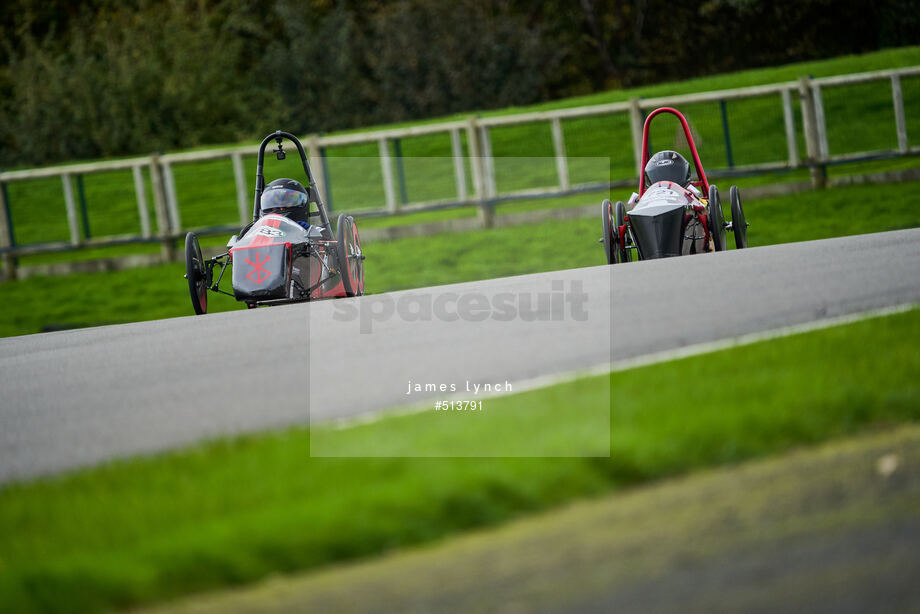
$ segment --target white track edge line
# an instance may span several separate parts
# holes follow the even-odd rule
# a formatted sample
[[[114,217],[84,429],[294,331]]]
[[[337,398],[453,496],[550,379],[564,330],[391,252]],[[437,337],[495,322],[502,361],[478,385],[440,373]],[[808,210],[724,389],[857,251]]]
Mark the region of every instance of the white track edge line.
[[[502,397],[569,382],[585,377],[621,372],[656,364],[753,344],[763,341],[781,338],[887,316],[909,311],[920,306],[917,301],[898,305],[842,315],[714,341],[701,343],[601,364],[592,367],[564,373],[539,376],[515,383],[512,391],[490,392],[477,395],[478,399]],[[370,424],[388,418],[417,414],[432,409],[436,400],[469,400],[469,394],[453,394],[442,397],[435,397],[406,406],[320,422],[316,426],[338,430]]]

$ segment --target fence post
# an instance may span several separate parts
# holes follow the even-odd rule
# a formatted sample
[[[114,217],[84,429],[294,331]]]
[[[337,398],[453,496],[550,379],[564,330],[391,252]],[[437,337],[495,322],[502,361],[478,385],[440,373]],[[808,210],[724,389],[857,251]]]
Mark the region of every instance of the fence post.
[[[497,193],[494,164],[494,158],[492,153],[491,140],[488,126],[480,125],[480,143],[482,158],[484,191],[487,197],[494,197]]]
[[[5,249],[13,247],[13,241],[12,222],[9,212],[9,205],[6,198],[5,184],[0,184],[0,249]],[[16,262],[16,257],[9,253],[2,254],[3,276],[4,280],[11,281],[17,279]]]
[[[800,77],[799,82],[799,92],[802,108],[802,113],[806,143],[807,157],[807,163],[810,168],[812,186],[817,189],[823,189],[826,185],[826,179],[823,167],[819,164],[820,156],[820,148],[815,105],[811,80],[807,77]]]
[[[77,218],[76,207],[73,192],[71,177],[70,173],[63,173],[61,177],[65,201],[67,219],[70,233],[70,241],[72,245],[76,246],[80,244],[80,236]]]
[[[729,169],[734,168],[733,154],[730,133],[727,109],[727,106],[725,100],[719,100],[722,125],[726,151],[726,156],[728,167]]]
[[[454,173],[457,190],[457,195],[458,201],[462,202],[467,200],[467,191],[465,171],[465,167],[462,144],[459,129],[453,128],[450,133],[451,135],[451,143]]]
[[[307,142],[308,154],[310,166],[316,183],[316,188],[319,193],[321,198],[326,205],[331,208],[331,197],[327,183],[327,170],[322,148],[320,147],[319,138],[316,134],[308,136]]]
[[[146,193],[141,166],[137,165],[132,167],[132,171],[141,230],[141,233],[144,238],[149,238],[151,235],[149,216],[146,197]]]
[[[630,99],[630,121],[635,162],[639,178],[642,176],[644,163],[642,159],[642,140],[644,120],[642,114],[639,97]]]
[[[397,212],[397,204],[393,182],[392,171],[392,163],[389,148],[388,140],[384,137],[379,139],[378,143],[383,177],[386,206],[386,210],[391,213]]]
[[[91,233],[86,199],[83,178],[83,174],[76,174],[77,188],[77,194],[80,206],[80,210],[84,236],[87,240],[91,238]]]
[[[157,222],[158,232],[162,245],[161,253],[163,260],[171,262],[177,260],[177,254],[171,232],[166,200],[166,193],[159,155],[155,154],[150,157],[150,170],[154,199],[154,205]]]
[[[784,118],[785,136],[786,136],[789,161],[789,165],[792,169],[799,166],[799,160],[797,142],[795,127],[794,116],[791,98],[791,93],[789,89],[782,89],[782,99]]]
[[[480,201],[480,205],[477,211],[477,216],[482,227],[489,228],[494,227],[494,203],[490,198],[496,195],[496,190],[494,166],[489,130],[487,126],[479,125],[479,141],[483,188],[483,197]]]
[[[494,211],[495,205],[493,201],[486,199],[480,201],[477,210],[477,218],[481,227],[485,229],[494,227],[494,219],[495,215]]]
[[[162,162],[162,173],[167,197],[166,202],[169,214],[170,227],[173,233],[177,234],[181,232],[182,226],[177,197],[174,178],[170,162]]]
[[[334,200],[331,185],[331,181],[329,165],[325,162],[326,158],[326,148],[320,146],[319,151],[320,168],[321,184],[324,188],[324,201],[328,211],[331,212],[334,210]]]
[[[400,203],[404,205],[408,203],[407,187],[405,174],[401,144],[401,140],[398,138],[393,138],[393,145],[397,170],[397,176],[399,185],[400,199]]]
[[[561,121],[558,117],[554,117],[551,122],[551,125],[556,163],[557,174],[559,179],[559,185],[562,190],[568,190],[570,185],[563,131],[561,125]]]
[[[482,163],[482,154],[479,139],[479,131],[478,122],[475,117],[470,117],[466,128],[468,144],[470,163],[472,174],[474,193],[475,198],[480,199],[484,198]]]
[[[891,80],[892,96],[893,100],[898,146],[899,153],[908,153],[909,145],[901,84],[900,77],[898,74],[891,74]]]
[[[823,98],[820,86],[812,83],[815,117],[815,124],[817,129],[820,160],[824,163],[829,157],[829,150],[827,133],[825,115],[823,105]]]
[[[470,117],[466,128],[468,141],[475,197],[478,202],[477,218],[482,228],[488,228],[494,226],[494,204],[489,199],[489,183],[488,176],[489,172],[486,159],[487,153],[491,155],[490,149],[486,140],[488,135],[475,117]]]
[[[231,155],[234,174],[235,186],[239,216],[241,225],[246,225],[249,221],[250,216],[249,203],[247,200],[247,195],[245,174],[245,170],[241,152],[237,151]]]

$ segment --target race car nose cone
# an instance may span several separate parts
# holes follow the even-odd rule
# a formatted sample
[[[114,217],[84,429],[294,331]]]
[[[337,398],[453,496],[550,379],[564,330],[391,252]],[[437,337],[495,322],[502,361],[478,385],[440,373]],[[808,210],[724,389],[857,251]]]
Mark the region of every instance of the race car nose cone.
[[[684,206],[679,204],[663,204],[659,205],[651,205],[632,210],[629,214],[629,218],[632,231],[643,259],[663,258],[680,255],[682,245],[682,228],[684,217]]]

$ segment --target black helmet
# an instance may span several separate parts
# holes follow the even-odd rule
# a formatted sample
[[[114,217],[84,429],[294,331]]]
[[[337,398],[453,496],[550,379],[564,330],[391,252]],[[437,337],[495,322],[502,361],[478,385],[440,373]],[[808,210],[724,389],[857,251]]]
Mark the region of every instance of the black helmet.
[[[686,187],[691,183],[691,171],[690,166],[686,159],[675,151],[666,150],[657,153],[650,158],[644,169],[645,179],[648,186],[661,181],[670,181]]]
[[[272,181],[265,187],[261,196],[260,204],[262,212],[283,209],[307,207],[309,200],[308,192],[298,181],[286,178],[281,178]]]

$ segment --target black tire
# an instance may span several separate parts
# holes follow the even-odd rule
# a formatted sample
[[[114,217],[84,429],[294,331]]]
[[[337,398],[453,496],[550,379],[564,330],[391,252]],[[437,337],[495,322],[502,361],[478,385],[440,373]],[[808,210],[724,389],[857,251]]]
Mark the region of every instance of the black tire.
[[[363,295],[365,291],[364,271],[363,264],[365,258],[361,249],[360,239],[354,218],[343,213],[339,217],[337,223],[337,233],[336,254],[346,295],[350,297]]]
[[[711,185],[709,191],[709,204],[708,202],[709,213],[708,218],[710,235],[713,241],[713,246],[715,251],[722,251],[726,249],[726,238],[725,221],[718,190],[715,185]]]
[[[193,232],[189,232],[186,236],[185,244],[186,274],[191,299],[194,310],[197,315],[201,315],[207,313],[207,297],[208,283],[205,265],[197,236]]]
[[[741,202],[740,191],[737,186],[732,186],[730,192],[730,196],[732,219],[732,227],[735,240],[736,249],[742,249],[747,247],[747,229],[748,225],[745,218]]]
[[[612,205],[609,199],[605,199],[602,204],[602,231],[603,233],[602,240],[608,265],[616,263],[616,240],[614,236],[613,223],[613,210]]]
[[[630,261],[630,254],[625,244],[625,233],[623,242],[620,240],[619,227],[626,225],[626,209],[625,204],[621,201],[617,201],[615,208],[615,212],[614,219],[616,226],[614,230],[616,239],[615,243],[618,249],[618,262],[625,263]]]

